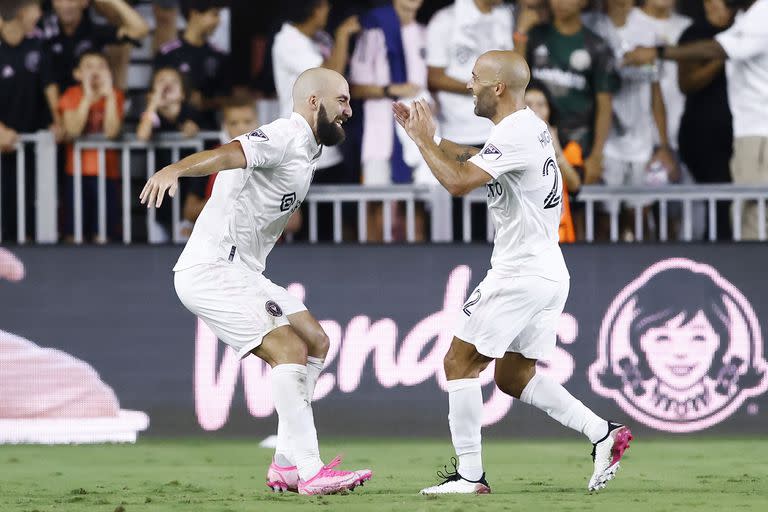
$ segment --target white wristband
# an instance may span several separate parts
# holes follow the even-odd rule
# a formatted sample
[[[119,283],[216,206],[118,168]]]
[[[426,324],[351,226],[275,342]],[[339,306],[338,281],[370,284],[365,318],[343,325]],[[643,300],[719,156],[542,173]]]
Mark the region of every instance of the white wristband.
[[[433,139],[436,145],[439,146],[442,140],[442,138],[437,135],[434,135]]]

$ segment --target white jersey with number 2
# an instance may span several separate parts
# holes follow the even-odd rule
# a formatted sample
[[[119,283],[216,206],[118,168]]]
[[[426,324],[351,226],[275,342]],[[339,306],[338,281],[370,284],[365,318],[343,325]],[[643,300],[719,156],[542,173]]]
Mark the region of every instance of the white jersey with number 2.
[[[566,280],[570,278],[560,249],[558,232],[561,216],[563,186],[551,137],[546,123],[536,116],[531,109],[525,108],[509,115],[493,127],[490,137],[481,151],[469,160],[494,178],[485,185],[488,209],[495,228],[494,247],[491,261],[492,271],[500,276],[537,276],[556,281]]]
[[[279,119],[252,132],[235,138],[242,146],[247,162],[245,168],[222,171],[217,175],[212,194],[195,224],[192,234],[174,269],[178,271],[200,264],[226,261],[239,263],[258,274],[265,269],[267,256],[281,235],[291,214],[300,206],[308,191],[321,151],[310,126],[301,115],[294,113],[287,119]]]

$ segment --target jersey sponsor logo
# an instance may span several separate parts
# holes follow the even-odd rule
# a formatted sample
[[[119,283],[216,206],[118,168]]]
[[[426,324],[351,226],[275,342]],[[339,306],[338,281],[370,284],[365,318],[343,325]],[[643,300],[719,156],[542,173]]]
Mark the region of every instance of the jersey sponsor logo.
[[[249,140],[253,139],[258,142],[262,142],[270,140],[269,139],[260,128],[251,132],[246,136]]]
[[[280,306],[273,300],[270,300],[265,303],[265,309],[271,316],[278,317],[282,316],[283,312]]]
[[[464,305],[462,309],[467,316],[471,316],[472,312],[470,309],[471,307],[476,305],[481,299],[481,291],[479,289],[475,289],[470,298]]]
[[[481,157],[485,160],[492,161],[498,160],[502,155],[499,149],[492,144],[488,144],[481,153]]]
[[[560,205],[562,194],[561,195],[560,178],[560,172],[554,159],[548,158],[544,165],[542,173],[543,176],[549,176],[550,173],[554,175],[554,182],[552,188],[546,197],[544,203],[544,209],[549,209]]]
[[[542,67],[533,69],[533,77],[545,83],[552,88],[556,89],[564,94],[570,89],[585,90],[588,82],[584,76],[568,71],[555,68]]]
[[[572,52],[569,59],[569,65],[575,70],[580,72],[584,72],[590,68],[592,63],[591,57],[589,53],[586,49],[581,48]]]
[[[25,66],[28,71],[32,73],[38,73],[41,56],[39,51],[31,51],[26,55],[25,60]]]
[[[297,197],[295,192],[291,192],[291,193],[283,195],[280,206],[280,211],[283,212],[290,210],[291,208],[296,202]]]
[[[650,427],[671,432],[693,432],[713,426],[734,414],[747,399],[760,395],[768,389],[768,364],[764,357],[760,326],[753,308],[745,296],[711,266],[684,258],[671,258],[654,263],[622,290],[612,302],[602,321],[598,344],[598,359],[589,368],[589,378],[593,389],[600,395],[612,399],[630,416]]]

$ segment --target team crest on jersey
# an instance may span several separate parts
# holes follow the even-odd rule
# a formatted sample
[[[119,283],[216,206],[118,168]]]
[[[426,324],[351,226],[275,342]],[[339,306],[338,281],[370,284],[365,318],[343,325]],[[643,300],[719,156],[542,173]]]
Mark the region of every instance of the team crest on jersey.
[[[265,309],[271,316],[278,317],[282,316],[283,312],[280,306],[273,300],[270,300],[265,303]]]
[[[682,258],[673,258],[654,263],[619,293],[610,306],[602,322],[598,345],[598,360],[589,368],[589,379],[594,390],[602,396],[613,399],[627,414],[650,427],[671,432],[691,432],[711,427],[731,416],[748,398],[760,395],[768,390],[768,364],[764,358],[760,326],[755,313],[746,297],[711,266]]]
[[[268,141],[269,139],[264,133],[261,129],[256,129],[248,134],[247,137],[249,139],[253,139],[259,142]]]
[[[488,144],[481,152],[481,156],[484,160],[495,161],[499,159],[502,155],[499,149],[492,144]]]

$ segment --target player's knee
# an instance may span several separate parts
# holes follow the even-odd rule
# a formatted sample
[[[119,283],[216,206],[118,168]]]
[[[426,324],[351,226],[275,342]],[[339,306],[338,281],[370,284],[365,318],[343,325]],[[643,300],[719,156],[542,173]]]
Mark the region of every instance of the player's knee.
[[[497,373],[495,377],[495,381],[498,388],[503,392],[519,400],[523,391],[535,373],[535,370],[526,368],[511,374],[501,375]]]
[[[451,349],[450,348],[443,360],[444,369],[448,380],[453,380],[465,378],[475,378],[479,377],[479,373],[486,367],[488,363],[484,357],[479,354],[472,355]]]
[[[330,339],[322,328],[319,328],[312,332],[308,341],[309,347],[309,355],[317,357],[325,358],[330,348]]]
[[[272,331],[265,339],[258,351],[257,355],[263,358],[273,365],[282,364],[301,364],[305,365],[307,360],[308,350],[306,343],[289,327],[284,327]]]

